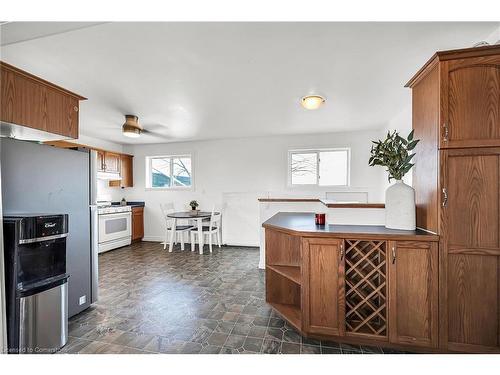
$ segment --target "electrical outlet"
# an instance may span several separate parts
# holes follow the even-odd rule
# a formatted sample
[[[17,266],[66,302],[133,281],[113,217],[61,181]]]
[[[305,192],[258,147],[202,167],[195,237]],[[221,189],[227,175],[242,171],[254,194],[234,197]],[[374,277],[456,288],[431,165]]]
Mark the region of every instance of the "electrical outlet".
[[[79,305],[82,305],[86,303],[86,295],[82,296],[79,298]]]

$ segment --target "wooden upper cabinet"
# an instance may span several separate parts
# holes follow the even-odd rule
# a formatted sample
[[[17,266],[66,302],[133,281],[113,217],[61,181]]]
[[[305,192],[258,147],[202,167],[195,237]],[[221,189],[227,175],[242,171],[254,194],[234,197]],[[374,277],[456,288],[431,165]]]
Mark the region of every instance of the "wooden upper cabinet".
[[[443,135],[440,142],[441,148],[496,146],[500,145],[500,55],[494,56],[447,61],[442,64],[443,96]]]
[[[344,270],[343,241],[338,239],[322,238],[303,238],[302,243],[302,293],[303,331],[314,334],[345,335],[345,291]]]
[[[438,347],[438,249],[437,242],[391,241],[389,245],[389,315],[389,338],[392,343],[426,347]]]
[[[443,229],[441,259],[444,270],[442,281],[442,298],[444,302],[441,306],[443,314],[443,338],[449,349],[470,352],[500,352],[500,161],[500,147],[495,147],[483,148],[459,149],[442,151],[443,183],[447,198],[443,200],[442,215],[442,225]]]
[[[114,173],[120,173],[120,154],[106,151],[104,154],[104,171]]]
[[[429,137],[429,141],[436,142],[439,148],[462,148],[492,146],[500,146],[500,45],[450,51],[437,52],[407,84],[413,90],[413,126],[416,133],[422,133]]]
[[[121,154],[120,157],[120,172],[121,180],[114,181],[110,181],[109,184],[110,187],[133,187],[133,156]]]
[[[0,120],[6,122],[24,126],[60,135],[64,138],[78,138],[79,130],[79,101],[85,98],[3,62],[0,62],[1,97],[0,102]]]

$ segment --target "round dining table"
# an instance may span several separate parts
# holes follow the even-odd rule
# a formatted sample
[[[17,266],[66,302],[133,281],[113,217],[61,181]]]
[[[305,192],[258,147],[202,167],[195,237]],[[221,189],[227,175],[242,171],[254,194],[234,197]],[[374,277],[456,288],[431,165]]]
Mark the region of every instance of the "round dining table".
[[[175,229],[177,225],[177,220],[195,220],[198,233],[198,242],[199,254],[203,254],[204,239],[203,232],[203,220],[211,217],[212,213],[207,211],[185,211],[181,212],[174,212],[166,215],[173,220],[172,228],[170,236],[169,247],[169,252],[172,252],[175,235]],[[191,244],[192,251],[194,251],[195,244]],[[214,215],[220,215],[220,212],[214,212]]]

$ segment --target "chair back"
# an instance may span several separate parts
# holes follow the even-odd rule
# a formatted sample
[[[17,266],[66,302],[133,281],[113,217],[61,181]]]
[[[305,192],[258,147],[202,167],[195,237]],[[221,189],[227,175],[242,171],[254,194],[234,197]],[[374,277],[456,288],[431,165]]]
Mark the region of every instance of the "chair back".
[[[172,219],[167,216],[167,215],[172,213],[175,212],[174,205],[173,203],[169,202],[167,203],[161,203],[160,206],[164,219],[168,221]]]
[[[219,228],[221,219],[221,213],[217,214],[215,214],[215,204],[212,208],[210,220],[210,227],[213,228]]]

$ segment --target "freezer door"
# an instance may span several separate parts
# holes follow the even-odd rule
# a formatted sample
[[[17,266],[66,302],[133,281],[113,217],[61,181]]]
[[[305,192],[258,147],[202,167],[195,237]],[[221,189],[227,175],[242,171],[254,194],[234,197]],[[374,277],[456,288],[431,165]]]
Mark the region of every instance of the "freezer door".
[[[56,351],[66,344],[68,337],[68,323],[67,284],[66,282],[58,286],[30,296],[20,298],[19,350],[20,353],[51,353]]]

